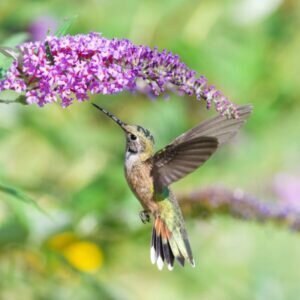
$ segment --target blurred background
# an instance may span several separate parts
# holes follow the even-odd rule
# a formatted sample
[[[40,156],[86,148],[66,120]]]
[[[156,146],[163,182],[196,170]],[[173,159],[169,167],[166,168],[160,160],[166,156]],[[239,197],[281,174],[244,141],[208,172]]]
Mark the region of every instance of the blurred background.
[[[269,225],[256,224],[222,216],[215,216],[210,219],[186,220],[197,268],[175,266],[173,273],[163,269],[161,273],[149,261],[151,224],[143,225],[139,218],[140,205],[129,189],[123,175],[124,136],[118,127],[86,103],[75,103],[66,109],[54,104],[43,108],[13,104],[0,106],[0,184],[9,192],[0,194],[0,300],[26,299],[203,299],[207,300],[244,299],[300,299],[300,235]],[[249,121],[234,141],[225,146],[203,167],[173,186],[177,194],[187,193],[199,188],[221,186],[231,189],[239,188],[268,203],[285,203],[296,209],[300,209],[300,165],[299,104],[300,2],[289,0],[234,0],[218,1],[156,0],[140,1],[102,0],[70,1],[0,0],[0,42],[12,45],[26,39],[42,39],[48,30],[53,33],[64,19],[77,15],[69,30],[70,34],[98,31],[106,37],[129,38],[135,43],[166,48],[177,54],[193,69],[204,75],[236,104],[254,103],[254,111]],[[127,123],[139,124],[150,130],[156,139],[158,149],[189,128],[215,114],[193,98],[172,95],[168,100],[162,98],[152,101],[143,96],[123,93],[111,96],[93,96],[92,100],[111,111]],[[34,206],[20,200],[22,193],[32,198],[46,213],[40,211]]]

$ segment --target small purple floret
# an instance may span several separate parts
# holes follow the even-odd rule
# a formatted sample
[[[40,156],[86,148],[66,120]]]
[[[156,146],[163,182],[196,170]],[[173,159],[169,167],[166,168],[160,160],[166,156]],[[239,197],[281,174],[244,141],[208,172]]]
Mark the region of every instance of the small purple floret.
[[[21,59],[15,60],[6,75],[6,79],[0,81],[0,91],[10,89],[19,92],[25,92],[26,100],[28,104],[36,103],[40,106],[60,100],[63,107],[70,105],[74,99],[81,101],[89,100],[89,94],[114,94],[124,90],[144,92],[152,96],[158,96],[168,91],[174,91],[205,100],[209,109],[214,104],[216,109],[219,113],[228,117],[238,117],[235,105],[230,102],[224,95],[213,86],[209,86],[204,76],[197,77],[196,72],[188,68],[184,63],[180,61],[179,56],[165,50],[160,52],[156,48],[152,49],[146,46],[138,46],[125,39],[114,39],[110,40],[102,37],[99,33],[91,33],[86,35],[66,36],[62,37],[48,36],[44,42],[30,42],[22,44],[18,48],[21,53]]]

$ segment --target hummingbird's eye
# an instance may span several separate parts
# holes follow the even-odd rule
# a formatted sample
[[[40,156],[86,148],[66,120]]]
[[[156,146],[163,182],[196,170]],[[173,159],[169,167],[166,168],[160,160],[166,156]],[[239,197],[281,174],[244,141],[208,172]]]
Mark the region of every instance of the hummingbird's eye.
[[[133,142],[134,141],[137,139],[137,136],[133,134],[130,134],[130,138]]]

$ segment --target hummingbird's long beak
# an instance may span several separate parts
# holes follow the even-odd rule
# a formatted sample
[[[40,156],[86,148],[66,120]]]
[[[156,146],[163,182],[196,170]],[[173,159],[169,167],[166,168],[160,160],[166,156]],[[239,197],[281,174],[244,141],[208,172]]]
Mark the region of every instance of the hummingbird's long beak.
[[[94,103],[92,103],[92,105],[101,111],[110,118],[114,121],[124,130],[126,130],[125,126],[127,125],[119,119],[114,115],[111,113],[107,111],[101,107]]]

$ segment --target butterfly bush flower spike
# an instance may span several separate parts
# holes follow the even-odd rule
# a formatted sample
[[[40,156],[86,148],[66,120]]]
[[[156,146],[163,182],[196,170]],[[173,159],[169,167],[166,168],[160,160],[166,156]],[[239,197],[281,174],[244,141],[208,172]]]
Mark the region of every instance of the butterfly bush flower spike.
[[[158,96],[168,91],[173,91],[195,97],[199,100],[205,100],[209,109],[213,104],[218,112],[230,118],[238,117],[236,106],[229,101],[224,95],[213,86],[208,85],[206,78],[202,76],[197,76],[196,72],[190,69],[180,60],[179,56],[165,50],[160,52],[157,48],[152,49],[142,45],[135,45],[127,39],[106,39],[98,33],[90,33],[86,35],[66,36],[62,37],[48,36],[45,41],[28,42],[18,46],[19,57],[14,59],[13,64],[7,72],[4,80],[0,81],[0,91],[11,89],[18,92],[24,92],[28,104],[36,103],[40,106],[53,102],[60,101],[63,107],[70,105],[74,99],[81,101],[87,100],[90,94],[112,94],[127,90],[133,92],[144,92],[153,96]]]

